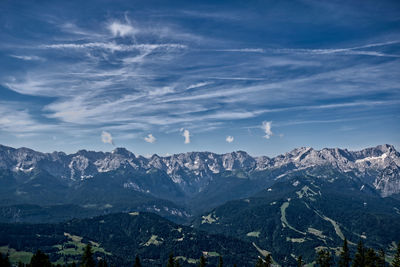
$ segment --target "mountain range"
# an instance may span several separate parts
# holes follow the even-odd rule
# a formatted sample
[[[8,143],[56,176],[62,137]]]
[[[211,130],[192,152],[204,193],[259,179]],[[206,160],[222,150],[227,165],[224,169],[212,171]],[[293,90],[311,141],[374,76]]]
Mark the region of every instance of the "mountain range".
[[[133,191],[137,195],[182,203],[196,211],[203,211],[232,199],[248,196],[293,172],[318,166],[327,166],[345,175],[352,176],[372,187],[384,197],[400,194],[400,155],[392,145],[381,145],[357,151],[350,151],[338,148],[317,150],[310,148],[299,148],[285,154],[270,158],[265,156],[253,157],[242,151],[223,154],[217,154],[209,152],[192,152],[163,157],[154,154],[151,158],[138,156],[123,148],[117,148],[110,152],[96,152],[83,150],[68,155],[62,152],[42,153],[26,148],[16,149],[0,145],[0,165],[2,189],[8,192],[1,194],[0,202],[16,203],[27,202],[41,204],[61,204],[100,205],[90,195],[85,193],[89,189],[93,193],[93,186],[99,189],[106,187],[110,194],[113,188],[122,193],[121,198]],[[76,194],[89,197],[83,203]],[[44,199],[42,190],[48,191]],[[171,210],[179,214],[184,211]],[[104,201],[104,205],[113,205]],[[36,199],[40,192],[40,198]],[[112,197],[111,202],[116,200]]]
[[[386,249],[389,258],[400,237],[400,153],[391,145],[381,145],[357,151],[337,148],[316,150],[311,148],[299,148],[272,158],[264,156],[253,157],[243,151],[221,154],[206,152],[191,152],[162,157],[155,155],[149,158],[137,156],[123,148],[117,148],[111,152],[97,152],[82,150],[69,155],[62,152],[42,153],[26,148],[17,149],[0,145],[0,221],[5,229],[15,229],[17,223],[47,223],[46,229],[67,227],[67,230],[57,230],[60,237],[52,246],[58,246],[58,242],[68,242],[68,236],[61,240],[63,231],[92,241],[104,246],[120,259],[128,254],[120,255],[106,236],[118,234],[103,228],[98,236],[87,227],[85,231],[68,227],[78,221],[88,224],[85,218],[91,218],[96,225],[111,213],[155,213],[185,227],[208,234],[213,241],[218,236],[231,240],[240,240],[240,248],[246,250],[251,263],[256,255],[263,256],[270,252],[276,262],[285,265],[292,265],[300,254],[309,263],[313,262],[317,249],[328,248],[333,254],[338,253],[345,237],[349,240],[350,250],[354,252],[357,243],[360,239],[369,247]],[[157,229],[173,223],[149,214],[146,218],[153,218],[148,224],[153,225],[140,240],[132,239],[125,244],[144,254],[148,262],[155,258],[154,249],[161,250],[160,259],[166,257],[175,244],[174,237],[167,247],[151,244],[151,253],[143,249],[143,240],[162,233],[150,234]],[[15,236],[16,240],[24,239],[29,240],[42,233],[29,224],[18,224],[21,232],[29,237]],[[228,252],[221,246],[212,250],[215,255],[224,255],[237,262],[245,253],[241,250]],[[38,247],[47,249],[39,244],[35,247],[11,244],[9,237],[0,239],[0,246],[9,246],[19,250],[33,251]],[[179,251],[186,258],[197,259],[199,251],[212,251],[203,247],[191,244],[192,249]],[[184,261],[188,266],[195,261]],[[114,220],[112,225],[121,224]],[[167,235],[162,240],[170,240]],[[201,244],[209,243],[202,239]],[[133,231],[130,227],[125,233]],[[56,260],[57,253],[51,257]],[[114,215],[121,219],[123,215]]]

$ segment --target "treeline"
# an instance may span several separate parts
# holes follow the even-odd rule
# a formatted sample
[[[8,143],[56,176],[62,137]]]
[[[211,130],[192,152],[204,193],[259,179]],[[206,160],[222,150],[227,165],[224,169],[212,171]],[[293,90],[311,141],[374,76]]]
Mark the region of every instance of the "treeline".
[[[400,267],[400,241],[398,244],[396,253],[390,266],[385,262],[385,253],[381,248],[377,253],[373,248],[365,248],[361,240],[358,244],[357,250],[353,258],[351,257],[347,239],[345,239],[339,258],[339,260],[336,266],[341,267]],[[93,257],[92,245],[88,244],[85,249],[79,264],[73,263],[64,265],[58,264],[56,265],[51,263],[48,255],[38,250],[31,258],[30,263],[26,264],[19,262],[17,267],[109,267],[109,265],[105,259],[100,259],[97,263]],[[328,249],[323,249],[318,251],[314,266],[319,267],[328,267],[335,266],[333,260],[333,256]],[[263,259],[259,257],[254,267],[270,267],[274,266],[270,253]],[[179,259],[175,259],[173,254],[171,253],[166,264],[166,267],[180,267]],[[9,260],[9,255],[2,255],[0,252],[0,267],[10,267],[12,266]],[[207,267],[207,259],[203,254],[199,260],[198,267]],[[142,267],[139,255],[136,255],[135,262],[133,263],[133,267]],[[306,263],[303,261],[302,256],[299,256],[297,260],[297,267],[304,267]],[[224,267],[223,259],[220,255],[217,267]],[[237,267],[235,263],[232,267]]]
[[[345,239],[339,256],[339,260],[336,266],[343,267],[387,267],[385,259],[385,253],[383,249],[380,249],[377,253],[373,248],[365,248],[361,240],[359,241],[356,252],[353,258],[351,258],[350,251],[348,245],[347,239]],[[315,265],[321,267],[329,267],[334,266],[333,257],[329,250],[323,249],[318,251]],[[400,267],[400,242],[398,242],[397,250],[391,265],[393,267]],[[300,256],[297,261],[297,266],[301,267],[303,264]]]

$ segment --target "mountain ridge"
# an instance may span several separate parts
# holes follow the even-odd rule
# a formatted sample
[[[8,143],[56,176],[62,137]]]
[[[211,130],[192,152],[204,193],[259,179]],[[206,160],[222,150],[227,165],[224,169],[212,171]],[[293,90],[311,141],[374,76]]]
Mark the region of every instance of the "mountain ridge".
[[[122,168],[145,172],[155,169],[166,173],[174,184],[178,185],[186,194],[194,194],[202,191],[207,183],[212,181],[213,175],[228,171],[243,171],[248,172],[270,170],[281,168],[293,170],[323,165],[329,165],[344,172],[355,171],[358,176],[363,176],[385,196],[400,193],[400,184],[398,174],[400,163],[400,155],[392,145],[385,144],[356,151],[350,151],[346,149],[332,148],[326,148],[318,150],[308,147],[296,148],[289,152],[271,158],[266,156],[253,157],[244,151],[238,151],[222,154],[207,152],[188,152],[162,157],[155,154],[148,158],[138,156],[124,148],[117,148],[110,152],[101,152],[81,150],[73,154],[67,154],[63,152],[42,153],[28,148],[14,148],[0,145],[0,169],[8,169],[12,171],[29,173],[36,168],[43,168],[52,175],[70,183],[75,181],[93,178],[96,174],[113,171]],[[201,177],[201,179],[189,179],[185,176]],[[381,174],[389,166],[392,172],[387,171]],[[135,189],[139,187],[132,184]],[[372,177],[376,178],[371,182]]]

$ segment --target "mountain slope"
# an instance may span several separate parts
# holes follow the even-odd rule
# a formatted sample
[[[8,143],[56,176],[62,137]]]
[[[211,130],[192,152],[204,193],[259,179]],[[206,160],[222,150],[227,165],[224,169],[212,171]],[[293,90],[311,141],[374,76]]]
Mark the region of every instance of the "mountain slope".
[[[198,214],[231,200],[251,196],[263,188],[271,185],[283,177],[302,170],[316,170],[316,167],[327,168],[351,179],[355,177],[384,197],[400,195],[400,154],[389,144],[356,151],[349,151],[345,149],[329,149],[315,150],[311,148],[299,148],[287,153],[273,158],[264,157],[253,157],[242,151],[234,152],[220,155],[208,152],[193,152],[163,157],[154,154],[151,158],[137,156],[123,148],[117,148],[110,153],[97,152],[82,150],[69,155],[62,152],[42,153],[25,148],[16,149],[0,145],[0,204],[11,205],[28,203],[47,206],[53,203],[103,207],[120,207],[119,211],[127,209],[143,209],[144,202],[149,201],[144,210],[148,209],[161,199],[170,204],[157,205],[153,210],[166,209],[180,215],[176,218],[182,221],[191,213]],[[183,204],[187,209],[181,208]]]
[[[193,226],[206,231],[237,237],[247,241],[252,242],[260,248],[271,252],[275,260],[282,264],[294,264],[297,256],[302,255],[307,262],[312,262],[315,258],[316,249],[324,247],[331,249],[333,253],[337,252],[342,245],[345,236],[351,243],[351,248],[355,249],[355,245],[361,238],[367,246],[375,248],[383,248],[387,251],[393,242],[400,240],[400,201],[390,198],[383,198],[372,188],[354,175],[352,179],[337,172],[333,172],[330,168],[324,169],[319,168],[314,170],[300,171],[288,175],[278,182],[252,197],[229,202],[199,217],[194,221]],[[314,173],[319,173],[320,177],[310,176]]]
[[[250,243],[219,235],[212,235],[188,227],[175,224],[151,213],[133,212],[129,214],[114,214],[92,218],[93,219],[74,220],[58,224],[41,224],[37,225],[25,224],[0,224],[0,246],[7,246],[18,251],[35,252],[38,248],[49,254],[52,261],[61,263],[79,260],[85,244],[91,243],[95,251],[95,257],[106,257],[108,261],[118,266],[131,266],[134,261],[136,254],[140,255],[143,266],[164,266],[171,251],[180,259],[181,266],[193,266],[202,253],[208,255],[208,259],[211,264],[216,264],[219,255],[224,256],[224,262],[231,265],[235,263],[239,266],[253,266],[259,253]]]

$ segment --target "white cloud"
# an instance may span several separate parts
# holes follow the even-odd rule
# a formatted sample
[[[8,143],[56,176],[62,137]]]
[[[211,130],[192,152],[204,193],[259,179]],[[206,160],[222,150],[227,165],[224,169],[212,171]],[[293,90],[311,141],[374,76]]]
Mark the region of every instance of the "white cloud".
[[[175,92],[173,88],[169,86],[165,86],[165,87],[158,88],[154,90],[150,91],[149,92],[149,96],[161,96],[167,94]]]
[[[219,80],[231,80],[248,81],[261,81],[266,80],[266,78],[250,77],[223,77],[211,76],[207,78]]]
[[[387,46],[400,43],[399,39],[394,41],[384,42],[380,43],[376,43],[358,46],[352,47],[342,48],[320,49],[277,49],[273,50],[274,52],[283,53],[307,54],[316,55],[336,54],[353,55],[363,55],[383,57],[400,57],[400,55],[396,55],[383,53],[378,51],[360,50],[361,49],[366,49],[378,47]]]
[[[264,49],[260,48],[242,48],[240,49],[223,49],[217,50],[215,51],[224,52],[232,52],[249,53],[264,53],[265,51]]]
[[[182,133],[182,135],[185,139],[184,143],[187,144],[191,143],[190,142],[190,132],[186,129],[181,128],[180,130]]]
[[[42,58],[37,56],[31,55],[33,56],[23,55],[10,55],[11,57],[26,61],[39,61],[44,59]]]
[[[201,82],[199,83],[193,84],[188,86],[186,89],[187,90],[196,88],[201,87],[212,84],[212,82]]]
[[[181,42],[190,45],[194,39],[171,37],[171,31],[165,31],[164,38],[152,38],[158,36],[158,32],[149,32],[163,29],[142,28],[139,24],[132,24],[127,19],[118,21],[113,19],[95,36],[88,32],[88,37],[76,39],[70,35],[65,39],[33,47],[34,51],[27,54],[20,50],[12,51],[13,55],[28,55],[24,60],[28,60],[30,55],[42,55],[49,52],[87,57],[91,60],[57,62],[53,65],[53,58],[46,57],[49,63],[48,67],[29,64],[26,74],[12,73],[3,77],[15,76],[15,80],[6,78],[0,79],[0,84],[22,94],[45,96],[52,96],[53,101],[42,108],[42,116],[53,119],[46,123],[55,123],[82,129],[99,129],[95,136],[104,129],[118,135],[118,140],[131,138],[135,133],[139,139],[151,137],[142,133],[176,131],[182,126],[197,133],[227,127],[234,120],[258,117],[258,125],[253,126],[259,130],[265,113],[320,109],[345,108],[364,106],[371,109],[375,106],[393,104],[387,101],[341,103],[318,105],[320,96],[346,99],[348,95],[357,100],[361,90],[356,85],[360,80],[363,85],[363,95],[381,91],[392,92],[397,83],[399,60],[377,65],[368,63],[336,66],[326,66],[317,57],[309,57],[308,53],[349,53],[349,50],[287,50],[277,51],[266,48],[264,57],[232,57],[228,65],[220,66],[220,61],[231,55],[227,52],[242,52],[255,53],[265,51],[259,48],[241,49],[226,49],[226,53],[214,53],[215,57],[205,57],[200,61],[194,63],[192,56],[196,57],[201,48],[184,50],[188,46],[177,44]],[[36,121],[39,116],[32,116],[27,110],[17,114],[24,120],[13,119],[13,112],[0,117],[0,127],[12,132],[23,131],[37,131]],[[271,76],[265,75],[265,67],[296,66],[316,67],[321,62],[322,67],[306,69],[308,75]],[[134,42],[127,42],[117,38],[113,40],[112,35],[129,37],[131,24],[142,37]],[[374,53],[374,49],[363,51],[382,44],[375,44],[368,47],[352,48],[351,53]],[[272,136],[271,124],[262,127],[266,140]],[[65,29],[81,34],[79,29],[71,24],[66,24]],[[185,143],[190,143],[190,132],[178,134],[185,137]],[[103,60],[111,63],[112,67],[104,67]],[[22,122],[26,122],[23,127],[10,127]],[[274,127],[281,126],[283,120],[278,124],[274,120]],[[180,52],[186,52],[190,57],[182,56]],[[290,54],[278,55],[270,51]],[[58,131],[60,125],[51,125]],[[282,101],[286,103],[274,109]],[[274,137],[280,135],[274,129]],[[53,51],[37,50],[39,48]]]
[[[153,143],[157,140],[156,139],[151,133],[149,134],[145,137],[144,138],[145,141],[149,143]]]
[[[21,110],[16,107],[22,106],[26,103],[18,102],[12,102],[8,103],[6,102],[0,101],[0,132],[8,132],[16,135],[19,134],[20,136],[29,134],[58,130],[63,127],[59,125],[52,125],[43,123],[34,119],[29,111],[30,110]]]
[[[226,142],[231,143],[234,141],[234,137],[232,136],[227,136],[226,138]]]
[[[103,143],[107,143],[111,144],[115,146],[111,133],[104,131],[102,131],[101,138]]]
[[[269,139],[270,139],[270,138],[273,134],[272,129],[271,131],[271,126],[272,122],[270,120],[269,122],[265,121],[262,123],[262,127],[261,127],[265,133],[265,134],[264,138]]]
[[[171,43],[159,44],[136,44],[132,45],[118,44],[114,42],[89,42],[87,43],[67,43],[53,44],[41,45],[40,48],[49,49],[100,49],[109,50],[112,52],[117,51],[124,52],[136,50],[142,51],[146,51],[146,52],[158,49],[164,49],[168,50],[175,49],[184,49],[188,47],[185,45]]]
[[[124,24],[116,21],[111,23],[110,23],[107,28],[108,28],[114,37],[120,37],[131,36],[135,35],[138,31],[137,29],[128,24]]]

